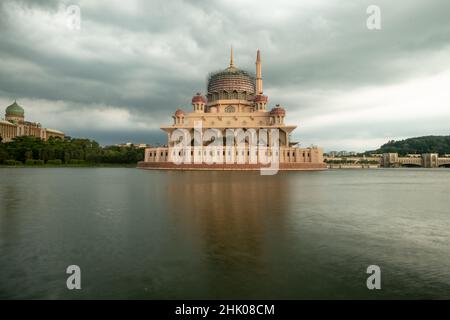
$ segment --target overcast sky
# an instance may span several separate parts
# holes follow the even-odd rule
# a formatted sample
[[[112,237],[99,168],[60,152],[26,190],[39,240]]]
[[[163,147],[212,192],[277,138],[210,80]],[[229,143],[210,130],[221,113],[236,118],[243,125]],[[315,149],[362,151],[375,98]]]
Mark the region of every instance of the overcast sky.
[[[228,65],[230,44],[235,48],[235,66],[253,71],[256,49],[261,49],[263,68],[264,91],[269,97],[269,105],[281,104],[287,111],[287,123],[299,125],[294,136],[304,147],[313,144],[322,146],[327,150],[349,150],[362,151],[376,148],[387,140],[434,134],[450,135],[450,0],[367,1],[363,0],[241,1],[138,1],[8,1],[2,0],[0,6],[0,106],[5,107],[16,99],[25,108],[27,120],[40,121],[44,126],[62,130],[71,136],[93,138],[103,144],[126,142],[145,143],[165,142],[166,137],[158,127],[172,122],[171,116],[176,108],[191,111],[190,97],[197,92],[205,93],[206,77],[209,72],[224,68]],[[81,10],[81,29],[76,31],[68,27],[64,6],[77,5]],[[372,3],[381,8],[381,30],[368,30],[366,9]]]

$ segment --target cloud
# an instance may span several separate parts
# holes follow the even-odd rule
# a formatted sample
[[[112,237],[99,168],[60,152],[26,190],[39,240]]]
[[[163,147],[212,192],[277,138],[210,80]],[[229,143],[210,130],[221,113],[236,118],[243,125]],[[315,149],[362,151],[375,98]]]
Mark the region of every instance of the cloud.
[[[82,137],[87,134],[105,144],[133,140],[151,142],[164,142],[165,136],[155,131],[160,124],[171,123],[170,114],[179,107],[190,111],[190,99],[196,91],[205,92],[207,73],[227,66],[230,43],[235,49],[235,63],[241,68],[253,70],[256,48],[262,49],[264,86],[271,104],[281,103],[288,111],[288,122],[299,124],[297,136],[302,143],[323,145],[327,149],[371,149],[388,139],[428,133],[448,133],[450,116],[444,82],[448,83],[450,40],[449,1],[378,1],[382,15],[382,31],[369,31],[366,27],[366,9],[372,2],[364,0],[351,0],[344,3],[319,0],[295,1],[211,1],[200,3],[193,1],[7,1],[0,4],[0,101],[5,107],[16,97],[32,119]],[[81,30],[70,31],[61,5],[77,4],[81,9]],[[424,128],[422,118],[428,121]]]

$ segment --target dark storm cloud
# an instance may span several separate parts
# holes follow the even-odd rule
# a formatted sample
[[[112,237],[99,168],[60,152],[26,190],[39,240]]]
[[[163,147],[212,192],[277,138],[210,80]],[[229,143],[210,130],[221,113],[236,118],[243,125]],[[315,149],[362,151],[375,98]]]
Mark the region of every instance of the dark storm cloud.
[[[112,145],[120,142],[121,143],[132,142],[137,144],[141,143],[145,143],[151,141],[153,146],[161,145],[165,145],[167,142],[167,135],[163,131],[156,129],[144,131],[129,130],[125,131],[109,130],[103,131],[84,129],[86,130],[72,130],[66,134],[70,136],[75,137],[92,139],[94,138],[98,141],[103,145]]]
[[[132,136],[134,119],[149,123],[149,139],[153,139],[152,131],[156,123],[169,123],[171,112],[179,107],[189,110],[191,96],[198,91],[204,92],[207,73],[227,66],[229,47],[232,43],[235,49],[235,61],[238,66],[253,71],[256,48],[262,49],[265,91],[270,95],[271,104],[280,102],[303,120],[321,113],[339,112],[337,103],[323,97],[337,97],[373,86],[386,86],[433,75],[449,67],[448,61],[450,25],[450,2],[445,0],[425,1],[373,1],[357,0],[343,2],[331,1],[274,2],[208,1],[81,1],[5,1],[1,3],[0,64],[0,97],[4,102],[14,98],[45,101],[49,104],[64,101],[65,109],[80,110],[80,121],[89,116],[89,109],[102,104],[106,110],[126,109],[129,113],[129,133],[122,136],[120,132],[113,134],[116,123],[110,123],[110,129],[88,131],[92,136],[104,141],[142,139],[141,131]],[[72,31],[65,27],[63,14],[60,10],[62,4],[66,5],[76,4],[82,9],[81,31]],[[366,27],[366,8],[371,4],[378,4],[382,11],[382,31],[369,31]],[[83,127],[62,122],[59,126],[82,136]],[[383,135],[379,126],[377,131],[365,130],[372,137]],[[312,132],[321,138],[330,131],[325,130]]]

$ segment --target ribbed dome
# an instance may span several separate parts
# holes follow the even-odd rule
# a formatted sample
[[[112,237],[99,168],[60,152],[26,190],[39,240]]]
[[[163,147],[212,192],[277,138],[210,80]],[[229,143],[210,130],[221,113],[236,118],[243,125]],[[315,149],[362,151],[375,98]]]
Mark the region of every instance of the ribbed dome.
[[[235,99],[238,98],[232,95],[233,91],[239,93],[245,92],[250,95],[255,93],[255,77],[248,72],[237,68],[231,65],[222,71],[216,72],[210,75],[208,80],[207,89],[209,94],[213,93],[226,94],[221,95],[221,99]]]
[[[24,109],[19,105],[18,105],[16,101],[15,102],[6,108],[6,116],[15,116],[24,117]]]

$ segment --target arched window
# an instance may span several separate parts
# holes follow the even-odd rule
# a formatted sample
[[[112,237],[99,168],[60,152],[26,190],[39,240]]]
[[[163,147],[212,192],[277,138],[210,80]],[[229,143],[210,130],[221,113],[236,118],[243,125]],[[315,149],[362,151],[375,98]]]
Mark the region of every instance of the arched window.
[[[231,113],[235,112],[235,107],[231,105],[230,105],[226,107],[225,110],[226,113]]]

